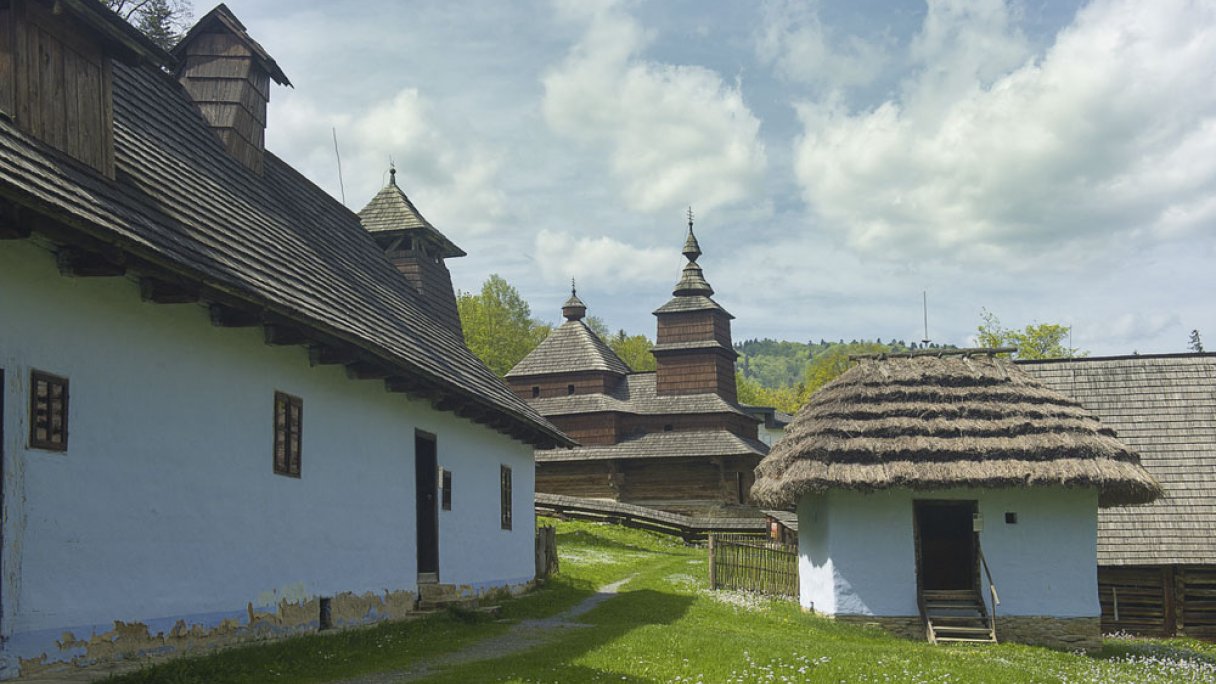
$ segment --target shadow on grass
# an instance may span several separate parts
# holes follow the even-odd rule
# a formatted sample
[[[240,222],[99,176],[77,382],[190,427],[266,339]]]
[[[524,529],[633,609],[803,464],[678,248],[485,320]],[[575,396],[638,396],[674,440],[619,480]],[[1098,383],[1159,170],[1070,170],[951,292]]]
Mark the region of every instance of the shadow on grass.
[[[508,681],[512,679],[583,682],[606,681],[643,683],[655,681],[627,673],[636,670],[633,663],[621,663],[621,670],[599,669],[575,662],[593,651],[608,646],[635,629],[673,624],[684,616],[695,599],[691,596],[659,592],[650,588],[622,593],[598,606],[579,618],[578,627],[555,628],[544,642],[527,650],[468,663],[448,666],[422,681],[431,682]]]

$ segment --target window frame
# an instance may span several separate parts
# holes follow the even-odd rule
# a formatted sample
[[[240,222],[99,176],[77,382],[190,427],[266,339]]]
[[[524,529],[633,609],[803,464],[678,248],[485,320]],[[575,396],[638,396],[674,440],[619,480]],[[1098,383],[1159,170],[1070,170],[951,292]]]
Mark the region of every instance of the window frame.
[[[274,443],[272,453],[273,473],[298,479],[302,477],[302,398],[280,391],[274,393],[274,410],[272,427],[274,436]],[[279,456],[281,450],[283,454],[282,465]]]
[[[506,530],[511,530],[513,521],[512,492],[512,472],[510,467],[504,464],[500,464],[500,519],[501,529]]]
[[[29,431],[29,448],[60,452],[66,452],[68,448],[70,395],[68,378],[37,370],[32,369],[30,374]],[[54,403],[53,390],[56,386],[61,387],[59,400],[61,421],[59,431],[60,439],[56,441],[53,429]],[[40,382],[47,384],[46,407],[46,423],[39,420],[39,407],[38,386]],[[40,424],[45,428],[46,437],[41,439],[38,435]]]

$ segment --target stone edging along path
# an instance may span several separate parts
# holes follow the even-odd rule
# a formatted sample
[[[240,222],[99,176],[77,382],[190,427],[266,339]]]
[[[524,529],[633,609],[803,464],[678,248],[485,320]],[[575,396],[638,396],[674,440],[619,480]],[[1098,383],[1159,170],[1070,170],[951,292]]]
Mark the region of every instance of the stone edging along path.
[[[573,622],[574,619],[590,611],[601,603],[615,596],[621,587],[637,576],[631,575],[602,587],[597,592],[566,611],[544,619],[526,620],[514,625],[504,634],[477,642],[457,651],[421,661],[409,669],[376,673],[342,681],[337,684],[395,684],[418,681],[447,667],[503,657],[526,651],[541,645],[555,636],[562,630],[589,627],[586,623]]]

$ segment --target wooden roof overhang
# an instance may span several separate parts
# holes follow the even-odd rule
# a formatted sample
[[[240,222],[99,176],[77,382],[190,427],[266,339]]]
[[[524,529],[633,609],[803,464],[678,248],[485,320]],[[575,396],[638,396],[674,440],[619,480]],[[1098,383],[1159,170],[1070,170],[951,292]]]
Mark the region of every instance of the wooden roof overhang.
[[[114,181],[21,131],[0,117],[0,239],[38,238],[55,246],[61,272],[74,277],[136,275],[145,300],[161,303],[201,302],[209,306],[212,322],[219,326],[263,326],[266,344],[308,346],[313,364],[342,363],[351,378],[384,380],[388,390],[426,399],[438,410],[451,412],[541,449],[576,443],[520,400],[449,332],[423,314],[408,288],[351,214],[273,155],[268,155],[268,177],[256,180],[227,155],[174,81],[152,67],[115,68],[115,118],[118,176]]]

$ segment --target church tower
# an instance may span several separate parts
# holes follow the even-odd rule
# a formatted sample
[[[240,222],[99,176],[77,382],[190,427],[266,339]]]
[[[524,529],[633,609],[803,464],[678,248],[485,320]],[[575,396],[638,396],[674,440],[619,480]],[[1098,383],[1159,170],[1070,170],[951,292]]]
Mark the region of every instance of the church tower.
[[[701,266],[696,262],[702,253],[693,230],[692,212],[690,208],[688,218],[688,232],[683,250],[687,263],[669,301],[653,313],[657,318],[657,338],[652,351],[657,363],[656,393],[661,396],[713,393],[731,403],[737,403],[735,376],[735,362],[737,355],[732,346],[730,322],[734,317],[710,297],[715,293],[704,277]]]

